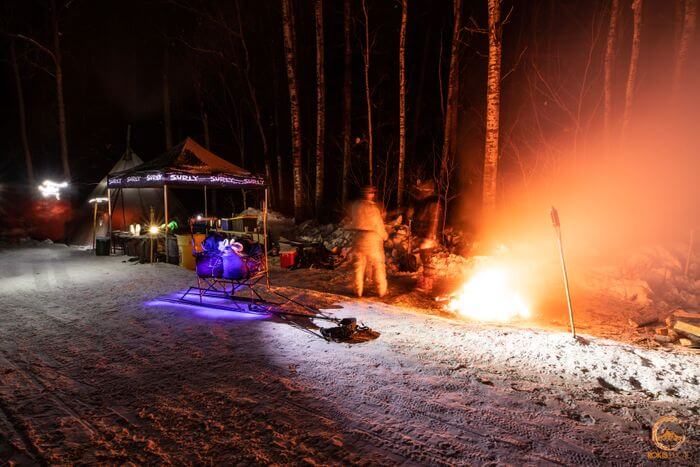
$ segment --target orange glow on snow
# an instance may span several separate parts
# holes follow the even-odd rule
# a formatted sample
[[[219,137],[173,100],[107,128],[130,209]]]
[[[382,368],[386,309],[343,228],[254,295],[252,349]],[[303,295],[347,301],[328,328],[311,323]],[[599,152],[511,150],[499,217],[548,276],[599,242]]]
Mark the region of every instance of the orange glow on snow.
[[[527,304],[511,287],[509,274],[507,268],[500,266],[487,266],[476,271],[454,296],[447,306],[448,310],[459,314],[467,318],[483,321],[508,321],[518,318],[529,318],[531,314]]]

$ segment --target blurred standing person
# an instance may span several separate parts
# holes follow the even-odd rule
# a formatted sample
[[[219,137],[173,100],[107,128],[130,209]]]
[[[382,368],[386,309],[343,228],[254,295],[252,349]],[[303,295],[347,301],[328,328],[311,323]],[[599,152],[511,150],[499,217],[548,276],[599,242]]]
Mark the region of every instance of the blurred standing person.
[[[362,197],[351,205],[351,218],[350,229],[356,231],[353,246],[354,286],[355,292],[358,297],[362,297],[365,277],[371,274],[375,283],[379,297],[385,296],[387,288],[386,270],[384,248],[384,242],[388,237],[385,227],[381,210],[375,200],[377,190],[373,187],[369,186],[362,189]]]
[[[434,180],[417,180],[411,189],[412,201],[407,213],[407,217],[411,222],[411,232],[419,248],[420,256],[424,271],[418,281],[418,289],[427,292],[431,292],[434,284],[435,268],[433,261],[434,251],[438,245],[437,241],[439,224],[441,216],[442,208]]]

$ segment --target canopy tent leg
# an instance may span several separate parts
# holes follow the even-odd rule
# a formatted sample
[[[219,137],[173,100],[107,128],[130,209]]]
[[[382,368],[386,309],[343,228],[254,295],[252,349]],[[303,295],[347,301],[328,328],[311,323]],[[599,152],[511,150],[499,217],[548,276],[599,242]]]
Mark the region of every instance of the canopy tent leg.
[[[125,230],[128,230],[126,224],[125,210],[124,195],[123,190],[121,187],[119,190],[119,195],[121,198],[122,218],[123,223],[123,227],[121,227]]]
[[[94,204],[93,215],[93,219],[92,240],[92,247],[94,251],[96,248],[96,232],[97,220],[98,202],[96,201],[92,204]]]
[[[113,254],[114,252],[112,238],[112,214],[111,193],[111,189],[109,188],[107,189],[108,207],[108,230],[109,234],[108,234],[110,249],[112,249]]]
[[[166,235],[168,232],[169,213],[168,204],[168,186],[164,184],[164,214],[166,228],[165,226]]]
[[[264,194],[263,213],[263,241],[264,245],[265,265],[265,273],[267,289],[270,290],[269,268],[268,247],[267,223],[268,207],[268,188],[265,188]]]
[[[203,189],[204,191],[204,217],[207,218],[208,218],[208,211],[207,192],[207,187],[205,184]]]

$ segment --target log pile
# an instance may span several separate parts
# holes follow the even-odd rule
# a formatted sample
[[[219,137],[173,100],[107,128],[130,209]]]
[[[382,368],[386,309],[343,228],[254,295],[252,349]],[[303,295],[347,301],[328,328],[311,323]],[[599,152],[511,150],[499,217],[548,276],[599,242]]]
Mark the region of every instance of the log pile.
[[[302,223],[295,227],[290,237],[297,241],[305,243],[310,243],[323,244],[327,250],[346,256],[352,243],[353,237],[353,232],[345,228],[343,223],[337,224],[330,223],[328,224],[320,224],[313,220],[309,220]]]
[[[388,269],[393,272],[405,272],[412,273],[420,270],[421,262],[416,239],[411,236],[410,228],[402,223],[402,217],[400,216],[385,224],[388,237],[384,244]],[[328,250],[345,258],[350,254],[355,231],[346,229],[344,222],[336,224],[320,224],[313,220],[308,220],[283,233],[285,237],[299,242],[313,244],[322,244]],[[462,249],[464,245],[464,236],[459,230],[447,229],[445,233],[445,244],[438,244],[434,251],[434,259],[436,268],[440,275],[455,277],[461,276],[467,266],[468,260],[455,252]]]
[[[664,322],[665,326],[654,327],[654,340],[659,343],[664,344],[674,344],[690,348],[700,348],[700,312],[692,312],[681,309],[676,309],[670,313]]]

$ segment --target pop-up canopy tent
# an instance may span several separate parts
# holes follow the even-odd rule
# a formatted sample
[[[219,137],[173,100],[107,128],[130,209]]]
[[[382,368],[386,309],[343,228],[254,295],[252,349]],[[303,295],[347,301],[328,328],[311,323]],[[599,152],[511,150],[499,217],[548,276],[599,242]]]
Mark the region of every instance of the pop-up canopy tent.
[[[95,240],[93,235],[102,236],[107,235],[107,212],[97,214],[95,209],[97,200],[106,200],[108,188],[107,184],[109,175],[130,170],[140,165],[144,162],[131,148],[127,136],[127,147],[122,156],[96,186],[86,199],[86,204],[90,204],[89,212],[86,208],[79,218],[71,237],[72,243],[86,245]],[[133,224],[142,223],[148,218],[150,208],[154,208],[156,216],[161,217],[163,212],[159,212],[162,201],[162,191],[157,188],[139,188],[118,193],[119,196],[112,196],[112,204],[115,212],[112,220],[114,229],[123,230],[129,230],[129,225]],[[175,200],[171,199],[171,210],[174,205],[179,212],[180,204]]]
[[[195,142],[192,138],[187,139],[156,159],[117,173],[109,174],[108,183],[108,189],[178,186],[193,186],[248,189],[253,188],[265,189],[265,179],[215,155]]]
[[[266,255],[267,257],[267,203],[268,195],[265,179],[223,159],[204,148],[188,137],[187,139],[156,159],[108,176],[107,186],[108,210],[112,219],[111,193],[116,190],[143,188],[162,188],[166,236],[168,232],[169,211],[168,206],[168,187],[200,187],[204,189],[205,217],[207,213],[207,188],[252,189],[264,190],[263,222]]]

